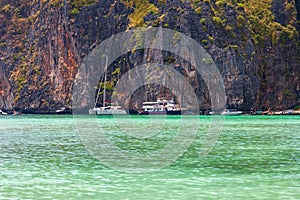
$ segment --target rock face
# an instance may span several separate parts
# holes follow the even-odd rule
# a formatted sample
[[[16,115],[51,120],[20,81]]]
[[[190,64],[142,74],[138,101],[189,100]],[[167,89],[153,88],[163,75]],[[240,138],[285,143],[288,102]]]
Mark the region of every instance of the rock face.
[[[1,26],[4,31],[1,36],[1,57],[5,70],[4,75],[12,87],[9,94],[4,96],[0,107],[4,109],[10,109],[13,107],[16,109],[31,112],[50,112],[61,106],[66,106],[70,105],[71,90],[74,75],[78,66],[78,58],[74,40],[69,30],[69,24],[66,7],[62,7],[58,8],[49,3],[42,3],[42,1],[36,1],[32,3],[28,1],[13,2],[3,1],[2,4],[8,8],[1,13],[2,22]]]
[[[13,98],[11,90],[11,86],[8,79],[5,74],[6,74],[6,71],[4,67],[3,63],[0,62],[0,104],[2,107],[3,108],[8,109],[12,109],[12,103],[10,102],[13,102]]]
[[[269,10],[273,17],[267,25],[256,26],[261,22],[256,17],[256,11],[227,1],[212,0],[208,1],[152,0],[148,2],[146,12],[139,0],[131,1],[117,1],[111,0],[101,1],[86,7],[82,7],[80,13],[71,19],[72,7],[67,1],[24,1],[14,2],[1,0],[0,24],[1,28],[0,37],[0,108],[8,110],[13,108],[25,111],[44,112],[51,112],[60,107],[71,106],[71,100],[73,81],[79,66],[84,58],[101,42],[113,35],[140,26],[160,26],[184,33],[200,43],[212,57],[222,75],[226,90],[228,107],[241,109],[247,111],[251,108],[260,109],[283,109],[298,106],[300,97],[300,61],[299,34],[297,22],[297,10],[294,1],[288,0],[273,0]],[[187,61],[183,61],[179,56],[164,52],[152,50],[143,50],[129,53],[116,60],[111,66],[110,73],[121,67],[120,76],[130,69],[150,59],[157,61],[175,68],[186,77],[193,86],[201,103],[200,109],[209,109],[210,105],[209,92],[201,77]],[[147,92],[146,87],[138,91],[138,95],[132,99],[131,105],[139,105],[144,99],[139,98]],[[151,98],[161,97],[162,86],[156,88]],[[169,90],[165,96],[171,95]]]

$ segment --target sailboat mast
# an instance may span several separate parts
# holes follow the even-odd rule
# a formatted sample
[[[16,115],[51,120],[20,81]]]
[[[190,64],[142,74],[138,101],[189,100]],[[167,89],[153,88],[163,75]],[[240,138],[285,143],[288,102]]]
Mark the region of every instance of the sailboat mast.
[[[107,74],[107,68],[108,62],[108,58],[106,55],[106,62],[104,72],[104,82],[103,97],[103,107],[105,107],[106,97],[106,88]]]

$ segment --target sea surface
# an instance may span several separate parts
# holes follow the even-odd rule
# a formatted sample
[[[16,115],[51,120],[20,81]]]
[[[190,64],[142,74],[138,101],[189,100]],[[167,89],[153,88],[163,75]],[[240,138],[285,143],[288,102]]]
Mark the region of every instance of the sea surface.
[[[0,116],[0,199],[131,199],[152,199],[273,199],[300,199],[300,116],[229,116],[224,118],[224,124],[218,127],[222,132],[218,137],[214,137],[211,151],[206,155],[200,155],[201,149],[213,120],[211,116],[191,116],[184,120],[179,116],[164,117],[132,116],[129,123],[126,119],[111,117],[89,117],[75,118],[71,115],[67,116],[43,115],[27,115],[23,116]],[[79,126],[86,126],[86,134]],[[107,138],[108,143],[103,142],[102,138]],[[179,137],[180,131],[186,133]],[[95,137],[97,131],[102,133]],[[189,121],[200,122],[195,124]]]

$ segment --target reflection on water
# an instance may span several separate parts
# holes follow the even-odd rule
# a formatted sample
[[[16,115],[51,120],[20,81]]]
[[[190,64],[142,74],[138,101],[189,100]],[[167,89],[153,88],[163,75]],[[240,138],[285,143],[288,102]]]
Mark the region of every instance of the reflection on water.
[[[113,170],[90,155],[76,133],[72,116],[6,116],[0,118],[0,199],[241,199],[300,199],[300,116],[243,116],[226,118],[222,134],[212,152],[206,158],[198,158],[202,140],[210,123],[210,117],[200,117],[199,132],[189,149],[177,160],[170,165],[157,172],[147,173],[127,173]],[[162,147],[172,136],[172,127],[178,126],[178,117],[171,117],[167,122],[169,128],[162,129],[162,133],[154,139],[149,139],[149,143],[141,142],[129,135],[113,132],[110,138],[116,142],[120,147],[138,151],[151,150]],[[147,123],[147,118],[135,117],[136,123]],[[103,119],[98,120],[106,120],[105,123],[110,123],[113,119]]]

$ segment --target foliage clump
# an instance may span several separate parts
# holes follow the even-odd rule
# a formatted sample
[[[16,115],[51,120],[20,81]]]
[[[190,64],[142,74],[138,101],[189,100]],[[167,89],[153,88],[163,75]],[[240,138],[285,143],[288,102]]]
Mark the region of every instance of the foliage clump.
[[[55,7],[63,7],[65,4],[66,3],[70,6],[70,10],[69,15],[70,13],[71,18],[75,17],[80,11],[82,7],[91,5],[92,4],[97,2],[97,0],[50,0],[49,3],[51,5]]]
[[[158,8],[153,4],[152,4],[147,0],[121,0],[121,2],[125,4],[128,7],[133,9],[134,11],[133,13],[129,15],[129,18],[130,22],[129,27],[140,27],[144,25],[144,18],[147,14],[152,13],[156,14],[157,12],[158,14]],[[159,1],[162,3],[163,3],[163,1]]]
[[[11,8],[10,4],[5,4],[7,5],[3,6],[2,11],[5,12],[9,12]]]
[[[252,34],[252,38],[254,43],[263,45],[264,42],[270,40],[274,43],[278,43],[279,41],[284,42],[284,40],[290,40],[295,39],[298,35],[297,31],[295,27],[295,23],[296,19],[291,18],[288,25],[285,26],[275,21],[275,17],[271,10],[272,4],[272,0],[217,0],[216,3],[219,10],[216,12],[221,13],[220,8],[222,11],[224,5],[228,5],[233,6],[240,10],[244,10],[246,15],[247,19],[241,14],[238,15],[237,20],[237,27],[240,28],[247,26],[251,28]],[[296,14],[291,12],[294,12],[294,6],[287,1],[286,0],[285,5],[286,9],[291,15],[296,17]],[[216,17],[214,22],[220,22]]]
[[[71,8],[70,13],[71,17],[73,17],[77,15],[80,11],[81,8],[85,6],[88,6],[92,4],[97,2],[97,0],[68,0],[68,4],[69,3]]]

